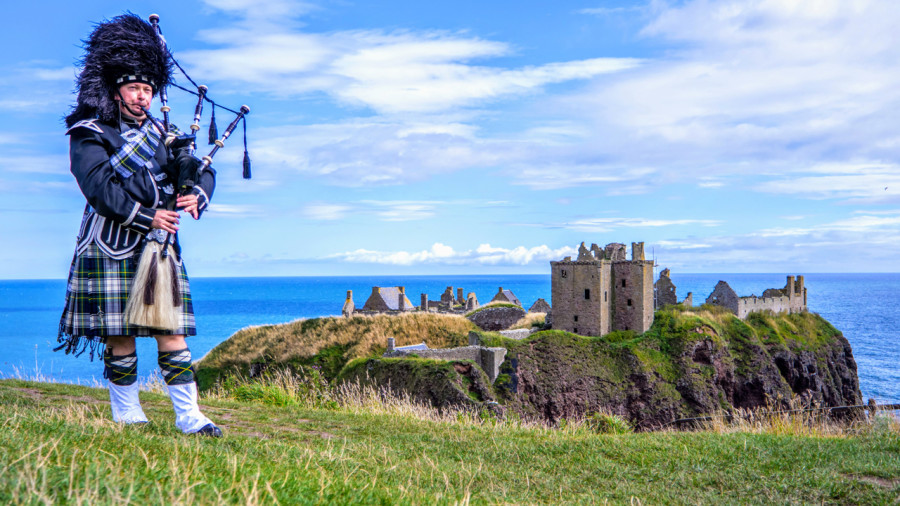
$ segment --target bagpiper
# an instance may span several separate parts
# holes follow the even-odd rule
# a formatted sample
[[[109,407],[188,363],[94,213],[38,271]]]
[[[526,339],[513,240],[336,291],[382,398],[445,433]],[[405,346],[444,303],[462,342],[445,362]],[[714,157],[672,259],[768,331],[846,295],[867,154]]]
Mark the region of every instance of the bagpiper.
[[[196,334],[190,287],[177,236],[180,212],[198,219],[207,207],[215,187],[215,171],[209,168],[196,175],[201,162],[193,155],[192,140],[170,125],[167,131],[152,121],[148,112],[154,97],[172,81],[172,63],[153,26],[129,12],[97,25],[85,43],[82,69],[76,80],[77,102],[65,121],[69,138],[71,171],[87,201],[68,278],[65,307],[59,325],[59,349],[79,355],[89,349],[91,358],[102,350],[104,375],[108,382],[113,421],[128,424],[148,423],[139,402],[135,337],[155,337],[158,347],[158,363],[176,414],[176,426],[183,432],[219,437],[223,432],[199,410],[191,353],[184,338]],[[192,189],[181,196],[177,189],[185,174],[194,174]],[[158,311],[157,319],[138,319],[135,314]]]

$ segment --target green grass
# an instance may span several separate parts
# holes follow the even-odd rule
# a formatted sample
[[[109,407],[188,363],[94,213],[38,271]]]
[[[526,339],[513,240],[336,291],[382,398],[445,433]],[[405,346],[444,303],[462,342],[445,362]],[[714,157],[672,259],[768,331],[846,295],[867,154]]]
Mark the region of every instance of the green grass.
[[[803,427],[786,430],[754,429],[727,431],[600,434],[587,423],[568,423],[562,430],[463,414],[441,414],[398,401],[392,404],[374,395],[337,403],[331,408],[311,408],[309,403],[238,401],[228,397],[202,400],[203,411],[222,426],[227,436],[219,440],[181,435],[174,427],[169,400],[162,394],[141,392],[151,424],[143,428],[118,426],[110,421],[106,390],[79,386],[0,380],[0,503],[89,503],[94,504],[201,503],[332,503],[426,504],[437,503],[677,503],[892,503],[900,493],[900,433],[894,421],[841,429],[824,435],[805,435]]]

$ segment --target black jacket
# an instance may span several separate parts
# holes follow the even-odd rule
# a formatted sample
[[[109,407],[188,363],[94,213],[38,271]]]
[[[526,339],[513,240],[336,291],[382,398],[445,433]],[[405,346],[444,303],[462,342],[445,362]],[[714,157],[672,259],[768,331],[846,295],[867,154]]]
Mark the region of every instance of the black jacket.
[[[129,128],[121,125],[114,126],[95,120],[79,121],[69,129],[71,170],[88,202],[78,236],[76,252],[80,253],[93,241],[110,258],[119,259],[130,257],[144,236],[159,231],[150,227],[156,209],[172,209],[177,195],[175,188],[180,170],[191,168],[185,165],[200,163],[195,158],[181,156],[176,159],[161,141],[154,157],[147,162],[144,169],[125,178],[113,169],[110,159],[126,142],[119,130]],[[191,193],[198,195],[200,212],[204,211],[215,189],[215,172],[211,167],[204,171]],[[176,237],[169,239],[179,251]]]

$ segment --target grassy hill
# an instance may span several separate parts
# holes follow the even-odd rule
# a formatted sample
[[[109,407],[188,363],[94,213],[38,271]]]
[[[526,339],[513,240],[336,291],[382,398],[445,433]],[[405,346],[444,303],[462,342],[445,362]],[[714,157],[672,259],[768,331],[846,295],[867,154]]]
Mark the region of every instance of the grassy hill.
[[[201,390],[209,389],[218,379],[235,374],[248,376],[252,364],[276,364],[289,367],[318,366],[328,378],[334,378],[348,361],[357,358],[381,355],[385,351],[388,337],[393,337],[397,346],[418,344],[426,340],[431,348],[466,346],[468,332],[478,329],[472,322],[460,316],[416,312],[398,315],[356,316],[349,318],[328,317],[299,320],[284,324],[249,327],[238,332],[209,352],[197,365]]]
[[[259,503],[422,503],[546,503],[599,502],[655,504],[668,503],[891,503],[900,495],[900,428],[893,418],[847,426],[830,426],[804,419],[779,417],[734,427],[717,424],[705,431],[602,434],[590,423],[570,422],[557,429],[465,413],[443,414],[408,402],[359,391],[325,399],[302,390],[272,383],[238,386],[225,395],[200,400],[205,412],[224,428],[226,436],[219,440],[182,435],[174,428],[171,407],[164,393],[142,392],[142,397],[151,425],[127,428],[110,422],[106,390],[78,386],[5,380],[0,381],[0,503],[178,504]]]

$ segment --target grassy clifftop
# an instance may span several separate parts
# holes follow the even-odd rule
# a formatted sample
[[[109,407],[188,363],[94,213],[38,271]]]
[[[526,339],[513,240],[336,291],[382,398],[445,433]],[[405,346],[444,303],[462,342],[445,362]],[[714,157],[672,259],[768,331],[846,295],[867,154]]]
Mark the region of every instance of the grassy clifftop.
[[[344,376],[387,384],[417,399],[432,399],[435,406],[445,406],[455,398],[495,399],[516,414],[552,423],[607,412],[622,416],[640,428],[657,428],[678,419],[743,408],[782,406],[795,401],[823,406],[862,404],[853,352],[844,336],[824,319],[813,313],[788,314],[757,313],[742,321],[724,309],[706,306],[688,309],[676,306],[657,311],[652,329],[640,335],[627,331],[589,338],[557,330],[541,331],[522,341],[505,338],[496,333],[480,332],[483,344],[509,350],[496,382],[482,387],[477,375],[455,373],[463,365],[430,369],[401,361],[380,360],[388,337],[394,337],[398,346],[426,342],[431,349],[467,345],[467,334],[476,328],[467,319],[457,316],[421,313],[367,317],[307,319],[283,325],[246,328],[214,349],[199,363],[198,374],[203,390],[231,374],[250,376],[268,368],[297,370],[312,365],[328,380],[336,379],[351,360],[358,359]]]
[[[356,358],[381,355],[386,348],[388,337],[393,337],[397,346],[416,344],[426,341],[431,348],[453,347],[466,345],[468,332],[478,328],[462,316],[418,312],[399,315],[356,316],[349,318],[332,317],[299,320],[286,324],[251,327],[241,330],[212,350],[197,364],[202,389],[208,388],[221,376],[237,373],[248,376],[252,364],[277,364],[287,366],[314,365],[320,367],[328,378],[334,378],[347,362]]]

